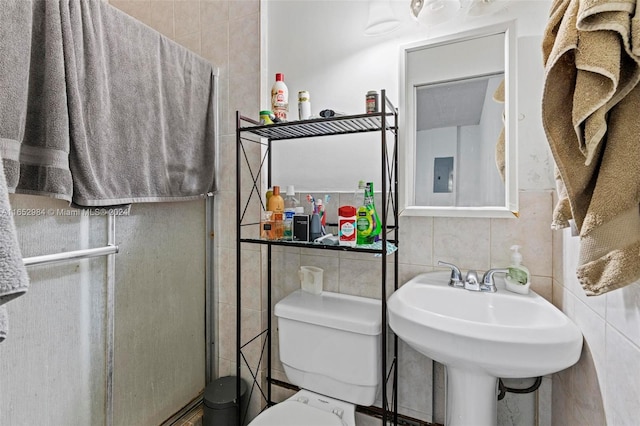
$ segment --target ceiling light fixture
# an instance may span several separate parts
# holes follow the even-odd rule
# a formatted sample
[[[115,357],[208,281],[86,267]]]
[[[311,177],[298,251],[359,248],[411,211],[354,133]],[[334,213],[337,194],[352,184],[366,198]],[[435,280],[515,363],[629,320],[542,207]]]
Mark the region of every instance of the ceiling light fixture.
[[[445,22],[453,18],[460,8],[460,0],[411,0],[411,14],[424,24],[431,27]]]
[[[477,16],[493,14],[506,7],[506,1],[500,0],[471,0],[466,12],[470,16]]]
[[[419,15],[424,5],[424,1],[422,0],[412,0],[410,6],[411,12],[414,17],[414,18],[418,18]]]
[[[369,12],[367,24],[364,33],[367,35],[380,35],[388,33],[398,28],[401,22],[396,17],[391,5],[390,0],[369,0]]]

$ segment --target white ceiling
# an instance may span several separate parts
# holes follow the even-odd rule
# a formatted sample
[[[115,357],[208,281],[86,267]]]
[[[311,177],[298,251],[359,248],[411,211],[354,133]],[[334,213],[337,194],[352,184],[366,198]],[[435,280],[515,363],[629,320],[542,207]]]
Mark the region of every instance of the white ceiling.
[[[475,125],[479,124],[484,104],[487,97],[487,88],[488,80],[491,76],[430,85],[418,87],[416,91],[417,113],[416,131],[438,128],[457,126]]]

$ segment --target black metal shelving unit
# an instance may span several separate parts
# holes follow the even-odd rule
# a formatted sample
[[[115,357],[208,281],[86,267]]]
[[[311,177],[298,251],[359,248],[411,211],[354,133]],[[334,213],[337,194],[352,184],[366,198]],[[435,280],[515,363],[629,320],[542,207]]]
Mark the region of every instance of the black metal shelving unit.
[[[397,246],[399,242],[398,215],[398,112],[386,96],[385,90],[381,90],[380,112],[374,113],[339,116],[264,125],[255,120],[236,113],[236,240],[236,353],[237,401],[240,401],[241,368],[244,364],[249,370],[253,378],[247,398],[256,390],[261,393],[268,407],[274,405],[271,389],[273,384],[284,385],[271,377],[272,358],[272,271],[271,266],[273,246],[282,246],[362,252],[380,255],[381,275],[381,314],[382,324],[381,347],[382,407],[375,409],[360,407],[360,411],[379,416],[385,426],[390,422],[394,425],[398,425],[398,368],[398,338],[392,333],[392,351],[389,347],[387,316],[387,278],[388,258],[393,257],[393,291],[398,289],[398,250],[388,256],[386,248],[388,242]],[[261,179],[265,169],[267,174],[267,186],[271,187],[271,154],[278,141],[352,134],[374,132],[380,133],[382,209],[378,211],[382,222],[381,240],[383,249],[323,245],[311,243],[263,240],[259,238],[259,220],[247,218],[247,212],[257,204],[262,211],[266,210],[261,191]],[[267,327],[256,335],[243,337],[241,318],[242,298],[241,283],[242,275],[241,252],[243,244],[259,244],[267,246]],[[260,357],[257,365],[251,366],[243,351],[250,344],[255,344],[257,339],[262,339]],[[259,167],[252,168],[248,152],[251,144],[259,144],[263,146]],[[262,388],[258,374],[265,356],[266,389]],[[243,197],[243,172],[250,179],[251,187],[248,195]],[[238,426],[242,424],[247,413],[238,403]]]

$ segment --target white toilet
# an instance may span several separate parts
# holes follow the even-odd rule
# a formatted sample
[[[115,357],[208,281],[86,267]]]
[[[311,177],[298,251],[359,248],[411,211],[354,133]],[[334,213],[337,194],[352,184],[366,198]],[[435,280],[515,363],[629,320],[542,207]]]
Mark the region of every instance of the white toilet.
[[[381,309],[379,300],[328,292],[315,295],[297,290],[276,304],[274,312],[278,319],[280,357],[288,380],[302,389],[290,398],[264,411],[251,422],[249,426],[355,426],[355,404],[368,406],[374,403],[381,375],[380,363]]]

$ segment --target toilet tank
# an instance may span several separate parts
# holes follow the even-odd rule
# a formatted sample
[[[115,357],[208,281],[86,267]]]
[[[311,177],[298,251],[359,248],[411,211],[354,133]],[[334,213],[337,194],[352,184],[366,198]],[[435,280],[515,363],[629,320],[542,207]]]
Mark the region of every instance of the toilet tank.
[[[274,310],[278,322],[279,352],[285,373],[290,382],[302,388],[356,404],[368,406],[374,403],[381,374],[380,369],[381,305],[379,300],[330,292],[326,292],[316,295],[297,290],[277,303]]]

